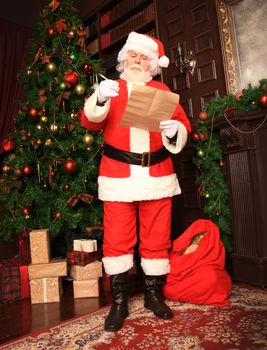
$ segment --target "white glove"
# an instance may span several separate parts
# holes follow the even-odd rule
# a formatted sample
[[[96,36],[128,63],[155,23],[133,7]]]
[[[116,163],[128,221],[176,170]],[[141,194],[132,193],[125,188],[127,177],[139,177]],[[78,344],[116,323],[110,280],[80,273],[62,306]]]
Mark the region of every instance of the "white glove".
[[[178,128],[178,124],[179,122],[175,120],[165,120],[160,122],[160,128],[165,136],[169,138],[173,138],[177,132]]]
[[[98,89],[97,99],[99,103],[103,103],[107,101],[109,97],[113,97],[118,95],[119,88],[119,84],[117,81],[111,80],[104,80],[100,82]]]

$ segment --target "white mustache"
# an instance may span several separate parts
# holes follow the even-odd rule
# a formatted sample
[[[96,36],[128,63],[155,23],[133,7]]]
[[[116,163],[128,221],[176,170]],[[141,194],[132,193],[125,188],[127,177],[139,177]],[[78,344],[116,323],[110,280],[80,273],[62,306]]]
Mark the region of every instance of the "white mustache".
[[[141,71],[142,72],[144,72],[144,70],[141,66],[137,64],[134,64],[129,67],[128,68],[129,70],[133,70],[131,69],[135,68]]]

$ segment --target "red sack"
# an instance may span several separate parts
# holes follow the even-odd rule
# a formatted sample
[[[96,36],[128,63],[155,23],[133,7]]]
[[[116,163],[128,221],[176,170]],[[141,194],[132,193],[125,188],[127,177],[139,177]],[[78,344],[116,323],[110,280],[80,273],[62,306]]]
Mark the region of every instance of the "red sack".
[[[179,237],[173,243],[173,247],[170,256],[170,264],[171,268],[166,281],[163,291],[165,297],[171,300],[193,303],[194,304],[208,304],[216,306],[230,305],[229,296],[231,292],[231,279],[225,269],[225,249],[220,237],[219,229],[212,221],[200,219],[196,221]],[[204,235],[199,242],[198,248],[194,251],[185,255],[184,256],[183,251],[188,248],[193,238],[204,231]]]

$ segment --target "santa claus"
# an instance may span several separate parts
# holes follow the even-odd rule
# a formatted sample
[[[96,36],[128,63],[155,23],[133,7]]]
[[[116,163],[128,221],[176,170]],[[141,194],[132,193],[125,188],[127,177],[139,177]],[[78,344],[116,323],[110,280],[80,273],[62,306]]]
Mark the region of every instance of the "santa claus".
[[[106,273],[110,275],[112,300],[112,305],[109,313],[105,321],[105,331],[119,331],[128,313],[127,290],[128,271],[133,265],[133,254],[137,239],[136,219],[138,214],[139,226],[139,252],[141,259],[141,264],[145,277],[145,297],[144,306],[149,309],[157,316],[164,319],[172,318],[173,314],[162,298],[161,291],[170,268],[168,251],[171,246],[170,237],[171,210],[172,196],[182,193],[179,184],[169,153],[177,154],[182,150],[186,143],[188,134],[191,130],[190,124],[182,107],[178,104],[170,120],[161,121],[159,125],[161,132],[152,132],[133,127],[123,127],[119,126],[125,111],[128,99],[134,84],[146,85],[158,89],[169,91],[168,87],[163,83],[152,79],[161,72],[161,67],[168,67],[169,59],[165,56],[163,44],[158,40],[148,35],[131,32],[118,55],[117,71],[121,72],[119,80],[103,80],[92,95],[87,99],[81,117],[81,122],[89,130],[103,130],[103,137],[105,142],[98,181],[99,189],[99,198],[104,201],[104,222],[103,265]]]

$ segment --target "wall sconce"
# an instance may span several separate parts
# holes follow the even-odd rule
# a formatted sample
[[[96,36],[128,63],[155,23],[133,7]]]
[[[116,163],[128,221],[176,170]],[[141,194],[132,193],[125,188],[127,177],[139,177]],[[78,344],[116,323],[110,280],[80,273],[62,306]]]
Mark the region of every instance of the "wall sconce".
[[[182,47],[179,42],[177,46],[177,55],[176,55],[174,60],[175,66],[179,68],[180,73],[186,73],[188,72],[193,76],[195,70],[196,64],[196,59],[195,59],[192,51],[184,52],[182,52]]]

